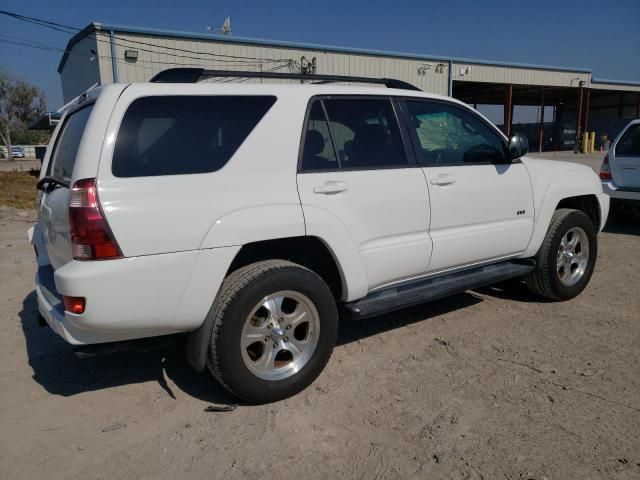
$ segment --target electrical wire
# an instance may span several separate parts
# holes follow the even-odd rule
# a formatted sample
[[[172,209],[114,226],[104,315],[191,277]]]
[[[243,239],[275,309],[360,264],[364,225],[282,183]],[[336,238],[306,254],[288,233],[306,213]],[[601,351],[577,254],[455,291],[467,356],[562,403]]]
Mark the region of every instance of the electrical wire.
[[[134,63],[114,59],[110,56],[94,54],[87,54],[79,52],[70,52],[64,49],[50,46],[24,39],[3,34],[0,34],[0,42],[49,51],[60,52],[65,52],[71,55],[84,57],[89,59],[94,58],[98,58],[110,61],[115,60],[118,64],[127,66],[143,64],[152,64],[174,66],[179,65],[175,62],[168,62],[152,60],[138,60]],[[202,63],[196,63],[192,62],[189,64],[184,64],[185,67],[193,66],[194,67],[202,67]],[[257,71],[261,65],[251,64],[241,64],[255,66]],[[142,66],[142,68],[150,69],[153,67]],[[283,65],[280,66],[286,66],[290,63],[288,61]]]
[[[162,46],[138,40],[125,39],[116,37],[118,39],[136,45],[142,45],[174,51],[199,55],[206,55],[216,57],[227,58],[245,62],[249,60],[267,63],[272,63],[290,61],[287,59],[275,59],[260,57],[251,57],[222,54],[218,54],[210,52],[200,52],[176,47]],[[75,27],[61,24],[38,18],[15,13],[4,10],[0,10],[0,14],[22,21],[49,28],[68,34],[74,34],[82,31],[82,29]],[[94,31],[92,34],[96,40],[105,43],[112,43],[108,40],[102,40],[98,38]],[[154,51],[138,48],[139,50],[154,53],[162,54],[165,52],[159,51]],[[203,60],[199,57],[189,57],[173,54],[178,58],[182,57],[192,59]],[[116,41],[116,45],[127,47],[127,45],[119,44]]]

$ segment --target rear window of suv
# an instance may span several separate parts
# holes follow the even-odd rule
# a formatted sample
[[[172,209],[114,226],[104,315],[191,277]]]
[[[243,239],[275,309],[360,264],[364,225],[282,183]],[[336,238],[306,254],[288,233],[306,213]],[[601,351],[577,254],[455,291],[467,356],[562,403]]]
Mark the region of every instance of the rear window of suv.
[[[617,144],[615,152],[616,156],[640,156],[640,124],[636,124],[629,127]]]
[[[48,175],[66,182],[70,182],[73,171],[80,142],[87,122],[92,111],[93,105],[80,109],[66,118],[56,141],[48,169]]]
[[[203,173],[217,171],[226,164],[262,118],[276,101],[275,96],[157,96],[137,99],[129,107],[125,114],[117,137],[112,164],[112,173],[118,177],[136,177]]]

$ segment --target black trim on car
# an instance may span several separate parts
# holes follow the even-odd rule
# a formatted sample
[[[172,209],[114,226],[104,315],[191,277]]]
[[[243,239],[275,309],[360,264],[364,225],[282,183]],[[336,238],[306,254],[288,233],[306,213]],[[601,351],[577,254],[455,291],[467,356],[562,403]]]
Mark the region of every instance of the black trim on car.
[[[324,100],[322,98],[318,100],[320,103],[324,117],[325,122],[326,122],[330,140],[333,150],[338,166],[338,170],[343,170],[341,160],[338,154],[334,137],[333,130],[331,127],[329,116],[326,107]],[[306,133],[309,129],[305,129],[305,141],[306,139]]]

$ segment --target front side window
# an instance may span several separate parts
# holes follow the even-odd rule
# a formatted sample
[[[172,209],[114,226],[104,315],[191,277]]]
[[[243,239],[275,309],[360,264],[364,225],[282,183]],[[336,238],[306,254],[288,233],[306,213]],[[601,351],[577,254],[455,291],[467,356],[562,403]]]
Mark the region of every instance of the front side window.
[[[203,173],[217,171],[226,164],[277,99],[272,96],[156,96],[136,99],[128,108],[121,123],[114,150],[112,165],[112,173],[118,177],[133,177]]]
[[[407,108],[422,151],[422,163],[430,166],[498,163],[504,163],[507,157],[506,153],[506,146],[502,138],[487,125],[471,113],[457,107],[438,102],[418,101],[406,101]]]
[[[618,156],[640,156],[640,124],[635,124],[628,128],[625,133],[617,144],[615,154]]]
[[[322,100],[315,100],[311,107],[303,147],[302,170],[309,171],[335,168],[348,169],[368,169],[402,167],[407,166],[408,161],[397,120],[391,102],[388,98],[373,99],[369,98],[356,99],[352,98],[331,98]]]
[[[70,182],[72,175],[80,142],[93,107],[93,104],[75,112],[66,118],[59,134],[53,151],[48,169],[49,175],[65,182]]]

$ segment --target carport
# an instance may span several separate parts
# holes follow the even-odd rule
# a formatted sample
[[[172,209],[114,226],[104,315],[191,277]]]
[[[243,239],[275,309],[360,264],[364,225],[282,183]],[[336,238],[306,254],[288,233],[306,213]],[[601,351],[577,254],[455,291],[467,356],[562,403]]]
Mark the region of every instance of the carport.
[[[515,131],[528,136],[532,151],[574,149],[576,140],[584,131],[596,131],[596,149],[600,146],[603,133],[612,139],[624,126],[630,118],[640,117],[640,93],[623,89],[617,90],[615,84],[593,81],[590,88],[586,86],[587,81],[576,79],[577,86],[555,86],[511,84],[456,80],[452,80],[452,93],[454,97],[477,108],[478,105],[499,105],[503,107],[503,122],[500,126],[507,136]],[[537,122],[513,125],[513,112],[515,106],[533,106],[538,108]],[[552,107],[552,118],[545,118],[545,107]]]

